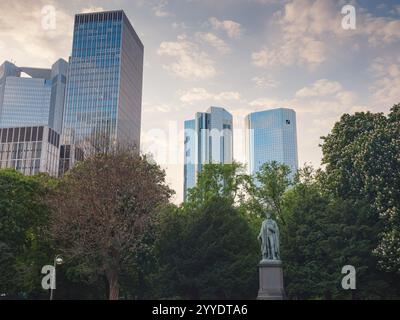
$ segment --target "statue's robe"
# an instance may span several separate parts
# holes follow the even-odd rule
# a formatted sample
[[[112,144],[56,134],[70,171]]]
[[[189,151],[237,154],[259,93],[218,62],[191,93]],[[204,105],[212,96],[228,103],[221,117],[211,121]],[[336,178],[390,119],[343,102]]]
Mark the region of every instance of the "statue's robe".
[[[263,221],[259,237],[262,241],[261,250],[264,258],[267,257],[267,259],[280,259],[279,248],[279,230],[277,224],[273,219]]]

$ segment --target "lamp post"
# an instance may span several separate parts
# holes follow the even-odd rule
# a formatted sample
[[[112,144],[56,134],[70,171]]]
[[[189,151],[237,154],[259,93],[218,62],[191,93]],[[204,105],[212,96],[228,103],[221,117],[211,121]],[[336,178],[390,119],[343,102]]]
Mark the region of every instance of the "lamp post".
[[[54,274],[53,281],[51,289],[50,300],[53,300],[53,284],[55,288],[56,282],[56,267],[57,265],[61,265],[64,262],[62,256],[60,255],[56,255],[54,259]]]

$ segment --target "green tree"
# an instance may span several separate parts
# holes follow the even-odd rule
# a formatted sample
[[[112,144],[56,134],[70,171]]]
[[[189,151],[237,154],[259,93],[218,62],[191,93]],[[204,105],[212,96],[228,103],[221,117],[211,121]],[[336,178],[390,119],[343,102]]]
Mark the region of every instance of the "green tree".
[[[381,265],[386,271],[400,272],[400,160],[399,156],[400,152],[400,104],[392,108],[390,113],[387,117],[380,113],[374,114],[369,112],[352,115],[344,115],[328,136],[323,138],[323,162],[326,166],[326,177],[324,181],[327,189],[343,199],[352,199],[356,201],[364,201],[372,207],[376,218],[370,221],[374,222],[379,215],[384,222],[381,229],[375,230],[382,235],[375,251],[380,258]]]
[[[205,164],[202,171],[198,176],[196,186],[189,190],[188,203],[189,206],[193,206],[200,205],[216,198],[222,198],[226,199],[232,203],[243,199],[244,186],[248,183],[248,177],[244,172],[244,166],[235,162],[231,164]]]
[[[283,219],[282,212],[282,200],[286,191],[292,183],[290,176],[291,172],[289,167],[274,161],[272,162],[263,164],[260,169],[252,179],[250,179],[250,183],[247,186],[247,190],[250,196],[248,203],[250,210],[263,216],[264,206],[266,206],[271,210],[278,219],[278,220]]]
[[[396,297],[396,288],[391,283],[394,279],[379,271],[377,267],[377,259],[372,253],[378,241],[378,232],[381,221],[370,209],[368,203],[361,201],[345,200],[327,193],[321,187],[322,172],[315,173],[307,168],[301,171],[297,183],[284,196],[284,214],[286,223],[282,225],[282,253],[285,270],[285,278],[288,296],[294,299],[371,299]],[[341,288],[342,268],[346,265],[351,265],[356,268],[357,276],[357,289],[353,291],[345,291]]]
[[[44,175],[32,177],[27,177],[13,170],[0,170],[0,267],[2,271],[0,275],[0,292],[12,297],[29,298],[44,298],[47,294],[41,287],[41,269],[43,265],[47,264],[52,253],[51,245],[46,234],[46,230],[49,222],[49,211],[43,198],[53,183],[52,179]]]
[[[329,223],[327,220],[329,213],[327,213],[329,202],[320,192],[316,183],[310,181],[309,175],[304,183],[299,182],[284,195],[283,208],[282,214],[286,224],[281,224],[281,250],[282,260],[284,264],[284,277],[286,289],[286,293],[290,299],[307,299],[330,298],[338,283],[333,275],[341,270],[332,270],[332,256],[331,247],[329,244]]]
[[[257,296],[258,283],[257,264],[259,260],[259,247],[255,236],[244,217],[234,208],[229,200],[222,198],[214,198],[200,207],[189,209],[176,209],[164,216],[160,228],[160,234],[157,244],[157,249],[160,268],[156,283],[160,283],[159,298],[204,299],[253,299]]]
[[[126,267],[133,263],[136,250],[141,246],[143,236],[151,225],[154,217],[159,208],[167,204],[172,192],[165,183],[165,172],[157,165],[148,161],[146,157],[139,156],[134,150],[128,150],[117,147],[106,152],[96,154],[77,164],[60,182],[57,188],[49,196],[49,202],[52,207],[51,233],[57,245],[68,259],[81,262],[82,270],[94,271],[100,279],[106,277],[109,298],[114,300],[120,298],[120,279],[124,272]]]
[[[258,283],[257,266],[259,259],[259,248],[255,231],[251,224],[252,220],[240,203],[249,179],[245,173],[243,166],[237,163],[231,164],[211,164],[205,165],[197,180],[197,186],[190,190],[188,202],[179,207],[171,207],[160,216],[158,223],[158,235],[155,250],[159,268],[153,279],[155,284],[159,284],[157,296],[161,298],[206,299],[219,299],[254,298],[257,294]]]

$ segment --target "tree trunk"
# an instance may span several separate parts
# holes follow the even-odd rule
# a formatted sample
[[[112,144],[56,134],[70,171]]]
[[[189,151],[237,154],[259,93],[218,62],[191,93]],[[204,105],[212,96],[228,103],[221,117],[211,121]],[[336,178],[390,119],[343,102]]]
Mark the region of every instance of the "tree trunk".
[[[119,298],[119,291],[118,276],[118,272],[113,270],[111,270],[107,272],[107,277],[109,288],[109,300],[118,300]]]

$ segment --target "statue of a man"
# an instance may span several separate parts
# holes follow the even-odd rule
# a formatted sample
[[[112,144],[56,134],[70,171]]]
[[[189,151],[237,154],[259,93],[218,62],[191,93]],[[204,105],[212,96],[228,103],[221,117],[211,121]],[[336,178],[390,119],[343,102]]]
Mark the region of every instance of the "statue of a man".
[[[279,243],[279,229],[277,224],[271,217],[271,213],[267,211],[266,215],[267,219],[263,221],[260,233],[257,239],[261,240],[261,248],[263,260],[280,260]]]

